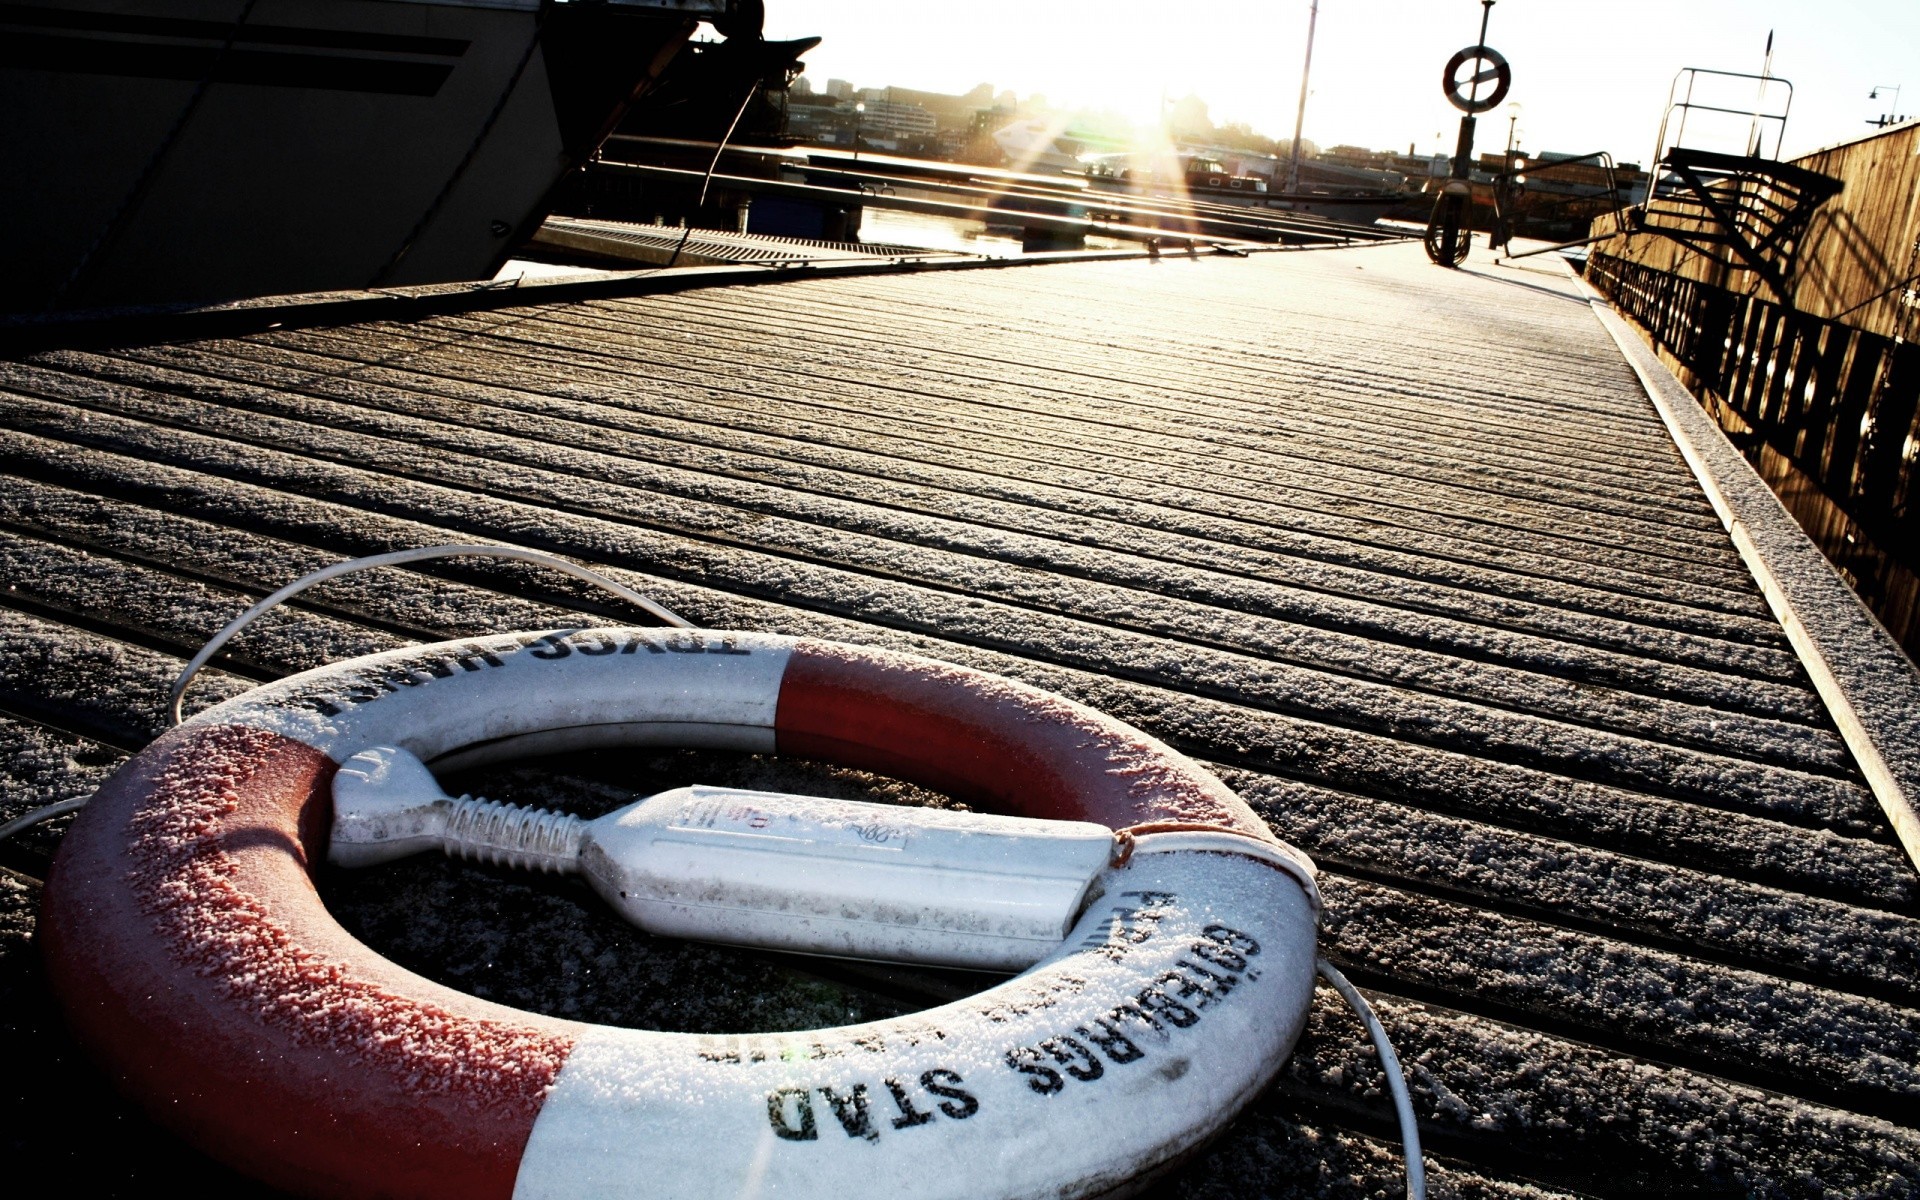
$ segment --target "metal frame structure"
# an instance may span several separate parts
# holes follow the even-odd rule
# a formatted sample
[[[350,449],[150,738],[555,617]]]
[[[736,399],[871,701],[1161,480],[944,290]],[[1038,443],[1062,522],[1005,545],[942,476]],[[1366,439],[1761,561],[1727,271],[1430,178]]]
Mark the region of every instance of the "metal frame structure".
[[[1650,161],[1657,165],[1663,161],[1668,151],[1680,146],[1689,114],[1695,111],[1710,112],[1750,117],[1752,123],[1746,150],[1750,156],[1763,157],[1764,139],[1760,132],[1762,123],[1779,122],[1774,130],[1774,159],[1779,157],[1786,122],[1790,113],[1794,89],[1790,80],[1769,73],[1757,74],[1688,67],[1676,73],[1656,139],[1655,149]],[[1701,76],[1757,81],[1759,87],[1755,107],[1735,109],[1696,102],[1692,97]],[[1787,95],[1780,112],[1776,114],[1762,111],[1767,89],[1772,84],[1784,85]],[[1681,119],[1670,144],[1667,139],[1667,132],[1676,112]],[[1679,96],[1683,78],[1687,84],[1684,99]],[[1656,180],[1650,177],[1650,189]]]
[[[1616,164],[1610,153],[1601,151],[1581,155],[1539,160],[1524,168],[1511,166],[1496,175],[1493,181],[1493,195],[1495,215],[1495,244],[1503,247],[1509,244],[1511,213],[1508,206],[1520,194],[1520,182],[1528,174],[1538,175],[1558,167],[1591,162],[1601,167],[1607,180],[1603,195],[1611,198],[1610,211],[1617,213],[1625,208],[1618,181]],[[1589,244],[1614,235],[1608,234],[1588,237],[1514,254],[1502,254],[1503,258],[1518,259]],[[1593,197],[1572,197],[1579,199],[1597,199]]]
[[[1645,198],[1631,213],[1631,229],[1660,234],[1727,268],[1750,270],[1786,301],[1796,244],[1817,206],[1841,190],[1838,180],[1777,160],[1794,93],[1792,82],[1768,73],[1757,75],[1689,67],[1677,72],[1659,130]],[[1687,120],[1697,110],[1751,118],[1742,154],[1684,147]],[[1699,79],[1706,77],[1754,80],[1760,85],[1752,110],[1705,104],[1693,99]],[[1787,95],[1778,113],[1765,110],[1768,91],[1775,84],[1785,87]],[[1774,157],[1765,156],[1766,126],[1773,123]]]

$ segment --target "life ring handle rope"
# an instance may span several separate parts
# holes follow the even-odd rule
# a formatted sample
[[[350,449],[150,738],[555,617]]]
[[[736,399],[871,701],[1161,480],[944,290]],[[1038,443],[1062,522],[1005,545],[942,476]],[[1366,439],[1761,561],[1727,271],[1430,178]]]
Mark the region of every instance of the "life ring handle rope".
[[[1318,956],[1315,963],[1317,972],[1330,983],[1361,1020],[1376,1048],[1395,1109],[1403,1144],[1407,1200],[1426,1200],[1424,1165],[1417,1124],[1406,1083],[1404,1070],[1382,1024],[1364,997],[1328,959]]]
[[[188,663],[174,683],[170,695],[170,717],[175,726],[183,722],[182,701],[192,679],[230,639],[255,620],[292,597],[320,583],[361,570],[452,557],[491,557],[530,562],[556,569],[596,585],[632,603],[668,626],[691,629],[696,626],[648,597],[582,565],[540,551],[490,544],[446,544],[384,553],[347,560],[311,572],[282,587],[238,615],[212,637]]]

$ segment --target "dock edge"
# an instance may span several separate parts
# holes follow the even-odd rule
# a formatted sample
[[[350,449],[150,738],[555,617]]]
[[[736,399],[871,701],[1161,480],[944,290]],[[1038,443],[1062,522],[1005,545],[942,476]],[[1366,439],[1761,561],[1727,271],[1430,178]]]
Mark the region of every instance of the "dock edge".
[[[1584,280],[1577,280],[1596,315],[1633,369],[1785,632],[1911,861],[1920,866],[1920,673],[1888,631],[1867,608],[1697,400],[1600,293]]]

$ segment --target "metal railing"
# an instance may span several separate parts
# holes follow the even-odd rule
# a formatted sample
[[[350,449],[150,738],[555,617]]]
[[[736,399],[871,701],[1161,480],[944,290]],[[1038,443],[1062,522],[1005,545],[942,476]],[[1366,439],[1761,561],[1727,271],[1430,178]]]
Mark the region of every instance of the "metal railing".
[[[1775,303],[1598,252],[1590,257],[1586,277],[1693,377],[1682,380],[1735,413],[1751,435],[1733,435],[1753,460],[1763,444],[1787,462],[1857,529],[1834,528],[1832,538],[1815,537],[1912,653],[1920,649],[1920,602],[1913,582],[1920,577],[1920,394],[1920,342],[1876,334]]]
[[[1676,73],[1656,139],[1655,151],[1649,161],[1654,164],[1662,163],[1670,151],[1683,145],[1689,119],[1696,111],[1745,118],[1750,124],[1738,152],[1751,157],[1778,158],[1793,96],[1793,85],[1789,80],[1769,74],[1760,75],[1689,67]],[[1737,108],[1705,103],[1694,98],[1702,78],[1714,80],[1752,80],[1757,84],[1754,104]],[[1778,112],[1768,112],[1769,95],[1782,88],[1786,91]],[[1773,141],[1772,154],[1767,153],[1766,140],[1770,128]],[[1649,186],[1658,187],[1657,168]],[[1726,150],[1726,145],[1704,148]]]
[[[1543,236],[1562,231],[1554,226],[1590,228],[1594,220],[1605,213],[1620,214],[1626,205],[1619,187],[1616,164],[1609,152],[1539,159],[1524,166],[1514,163],[1493,178],[1493,197],[1495,216],[1494,244],[1507,247],[1512,236]],[[1555,172],[1565,176],[1581,168],[1599,175],[1584,191],[1568,187],[1558,191],[1541,188],[1539,180]],[[1573,248],[1614,236],[1610,233],[1558,241],[1554,245],[1516,253],[1503,253],[1502,258],[1516,259]],[[1536,183],[1529,189],[1526,177],[1533,176]]]

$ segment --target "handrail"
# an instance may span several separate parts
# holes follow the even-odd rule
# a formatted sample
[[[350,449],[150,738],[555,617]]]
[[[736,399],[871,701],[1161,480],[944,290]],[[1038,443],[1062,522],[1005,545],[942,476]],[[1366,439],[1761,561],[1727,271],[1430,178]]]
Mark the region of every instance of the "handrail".
[[[1684,138],[1687,114],[1696,109],[1738,115],[1750,115],[1756,123],[1763,121],[1777,121],[1774,155],[1779,156],[1786,122],[1790,113],[1794,89],[1791,81],[1776,75],[1726,71],[1686,66],[1677,72],[1669,91],[1669,96],[1656,139],[1655,151],[1649,161],[1650,184],[1666,154]],[[1702,76],[1759,81],[1761,88],[1755,105],[1763,104],[1769,85],[1782,84],[1786,90],[1786,101],[1778,114],[1752,109],[1728,109],[1693,101],[1694,86]],[[1671,146],[1666,138],[1669,125],[1676,111],[1682,115]],[[1679,98],[1680,86],[1683,78],[1686,82],[1685,98]]]
[[[1524,168],[1511,166],[1493,177],[1493,194],[1496,228],[1501,228],[1508,217],[1506,206],[1508,198],[1518,196],[1512,182],[1527,174],[1539,174],[1566,165],[1594,162],[1604,170],[1606,182],[1604,194],[1611,198],[1611,210],[1618,215],[1625,207],[1618,183],[1616,162],[1608,151],[1599,151],[1581,155],[1539,159]],[[1515,259],[1584,245],[1600,239],[1588,237],[1514,254],[1506,253],[1499,255],[1503,259]]]

